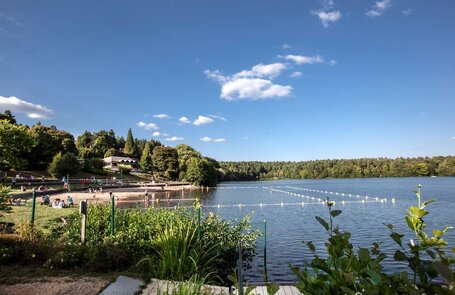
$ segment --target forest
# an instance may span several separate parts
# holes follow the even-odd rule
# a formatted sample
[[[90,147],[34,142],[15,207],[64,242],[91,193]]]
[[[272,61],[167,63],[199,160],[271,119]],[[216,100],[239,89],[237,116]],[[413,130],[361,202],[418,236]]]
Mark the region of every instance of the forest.
[[[438,156],[436,157],[398,158],[393,159],[387,158],[369,158],[338,160],[321,160],[294,162],[260,162],[256,161],[244,162],[220,162],[219,177],[220,181],[243,181],[260,180],[283,179],[311,179],[334,178],[359,178],[382,177],[401,177],[424,176],[455,176],[455,156]]]

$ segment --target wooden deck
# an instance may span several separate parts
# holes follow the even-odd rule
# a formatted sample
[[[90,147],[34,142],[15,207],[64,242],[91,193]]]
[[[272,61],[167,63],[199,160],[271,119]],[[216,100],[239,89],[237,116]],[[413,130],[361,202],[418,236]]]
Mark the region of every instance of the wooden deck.
[[[167,291],[170,295],[177,286],[178,286],[178,282],[167,281],[163,280],[152,279],[145,289],[143,289],[142,294],[145,295],[156,295]],[[277,295],[301,295],[297,288],[293,286],[280,286],[280,288],[276,294]],[[206,285],[206,288],[210,289],[214,294],[225,295],[229,295],[229,288],[225,287],[214,286]],[[265,286],[258,286],[249,294],[254,295],[268,295],[267,291]],[[238,294],[237,289],[232,294]]]

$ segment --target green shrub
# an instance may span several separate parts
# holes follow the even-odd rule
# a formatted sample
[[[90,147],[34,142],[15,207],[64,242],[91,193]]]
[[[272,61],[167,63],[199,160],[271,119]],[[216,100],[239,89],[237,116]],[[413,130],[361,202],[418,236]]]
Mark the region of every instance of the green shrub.
[[[72,175],[77,172],[78,172],[79,168],[79,162],[74,154],[69,152],[63,155],[60,151],[60,153],[56,154],[53,159],[48,168],[48,172],[55,178],[60,178],[67,175],[67,174]]]

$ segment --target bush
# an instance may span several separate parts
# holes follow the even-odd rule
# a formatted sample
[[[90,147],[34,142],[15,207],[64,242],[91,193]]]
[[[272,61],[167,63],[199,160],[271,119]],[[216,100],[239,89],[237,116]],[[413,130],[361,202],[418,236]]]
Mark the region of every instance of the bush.
[[[67,175],[67,174],[72,175],[79,171],[79,162],[74,154],[69,152],[63,155],[60,153],[56,154],[53,159],[48,168],[48,172],[55,178],[60,178]]]

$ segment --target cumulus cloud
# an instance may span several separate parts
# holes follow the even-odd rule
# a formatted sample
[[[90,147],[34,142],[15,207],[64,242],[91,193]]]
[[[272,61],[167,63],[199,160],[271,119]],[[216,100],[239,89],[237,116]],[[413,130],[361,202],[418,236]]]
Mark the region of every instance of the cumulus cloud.
[[[342,15],[340,11],[333,11],[327,12],[329,11],[325,11],[319,10],[321,11],[312,11],[313,16],[314,15],[317,15],[321,22],[324,28],[325,28],[329,27],[330,23],[334,23],[340,19]]]
[[[179,118],[179,122],[182,124],[190,124],[191,122],[187,117],[183,116],[184,117]]]
[[[385,10],[391,6],[391,1],[389,0],[384,0],[382,1],[376,1],[372,9],[367,12],[366,15],[370,17],[375,17],[379,16],[383,14]]]
[[[291,47],[292,46],[288,44],[284,44],[280,47],[283,49],[290,49]]]
[[[152,133],[152,136],[157,137],[161,135],[161,133],[157,131],[156,131]]]
[[[146,130],[156,130],[160,128],[154,123],[148,123],[141,121],[136,123],[137,126],[142,128]]]
[[[181,141],[185,139],[183,137],[171,136],[173,137],[169,137],[164,140],[172,142],[178,141]]]
[[[221,84],[221,92],[220,97],[227,100],[254,99],[263,99],[288,96],[291,93],[292,87],[280,85],[273,83],[272,80],[281,74],[288,66],[283,63],[261,64],[254,65],[250,70],[244,70],[229,76],[225,76],[218,70],[213,71],[209,70],[205,70],[204,72],[207,77],[217,81]]]
[[[0,96],[0,111],[9,110],[13,113],[25,113],[29,118],[36,119],[52,119],[54,114],[52,110],[42,105],[36,104],[31,103],[18,98],[13,96],[11,97],[6,97]]]
[[[312,64],[324,63],[325,61],[322,57],[318,55],[312,56],[298,55],[294,55],[291,54],[287,55],[280,55],[277,57],[282,58],[291,61],[299,65]]]
[[[295,78],[302,76],[302,72],[298,71],[296,71],[292,73],[291,72],[290,77]]]
[[[199,139],[202,141],[207,142],[213,142],[218,143],[227,141],[223,138],[216,138],[216,139],[206,136]]]
[[[193,121],[193,125],[199,126],[202,125],[208,124],[214,122],[214,120],[212,118],[204,116],[198,116],[198,118],[197,119]]]
[[[152,116],[155,118],[164,119],[171,119],[172,117],[170,115],[166,114],[157,114]]]

